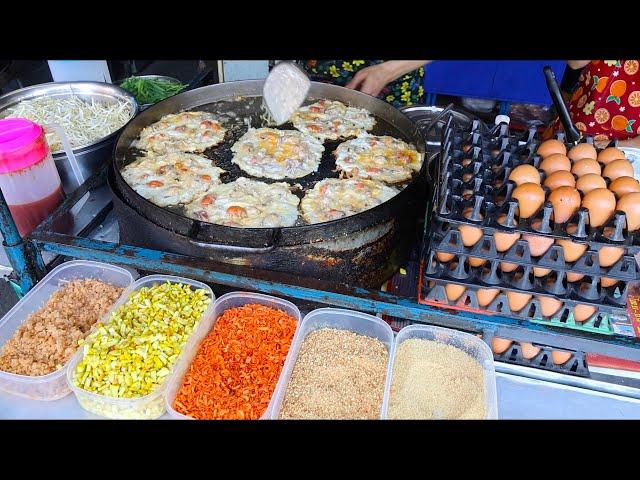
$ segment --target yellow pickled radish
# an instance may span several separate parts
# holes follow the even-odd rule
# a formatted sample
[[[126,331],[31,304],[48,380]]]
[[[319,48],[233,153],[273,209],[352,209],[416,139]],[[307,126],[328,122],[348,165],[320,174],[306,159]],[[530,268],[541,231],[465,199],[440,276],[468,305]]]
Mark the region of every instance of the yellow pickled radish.
[[[74,383],[85,390],[110,397],[125,398],[136,398],[152,393],[169,375],[188,339],[211,301],[205,290],[192,288],[185,284],[166,282],[150,287],[144,287],[132,293],[127,302],[118,308],[107,321],[103,323],[83,341],[83,358],[78,364],[73,376]]]

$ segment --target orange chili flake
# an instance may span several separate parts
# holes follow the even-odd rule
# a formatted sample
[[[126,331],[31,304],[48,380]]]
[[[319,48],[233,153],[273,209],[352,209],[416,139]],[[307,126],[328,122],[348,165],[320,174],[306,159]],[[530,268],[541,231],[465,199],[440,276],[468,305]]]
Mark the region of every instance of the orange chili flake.
[[[175,398],[173,408],[179,413],[197,419],[259,419],[265,412],[271,399],[297,326],[296,320],[283,311],[257,304],[249,304],[226,310],[218,319],[211,331],[203,341],[184,377],[183,382]]]

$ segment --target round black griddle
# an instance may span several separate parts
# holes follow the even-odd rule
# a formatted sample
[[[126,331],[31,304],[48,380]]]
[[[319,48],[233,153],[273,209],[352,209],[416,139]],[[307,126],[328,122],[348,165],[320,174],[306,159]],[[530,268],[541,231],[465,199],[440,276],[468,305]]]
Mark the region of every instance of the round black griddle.
[[[397,186],[402,189],[398,195],[374,208],[349,217],[307,226],[301,216],[295,226],[280,228],[238,228],[204,222],[186,217],[182,207],[161,208],[139,195],[125,182],[120,173],[121,169],[145,153],[131,147],[141,130],[168,114],[188,110],[213,112],[228,130],[222,143],[201,153],[227,172],[221,178],[224,184],[243,176],[267,183],[286,182],[293,186],[292,192],[301,198],[319,181],[328,178],[338,178],[333,151],[343,140],[324,142],[325,149],[318,171],[301,178],[278,180],[252,177],[230,161],[234,157],[230,147],[251,127],[257,128],[266,126],[262,106],[262,80],[234,82],[208,86],[182,93],[156,104],[140,114],[126,126],[117,141],[112,169],[113,186],[121,198],[141,215],[161,227],[187,237],[198,244],[229,246],[251,249],[263,249],[271,247],[311,243],[352,233],[395,217],[404,208],[413,203],[414,197],[425,190],[427,161],[423,161],[423,168],[411,181]],[[414,124],[399,111],[382,101],[362,93],[341,87],[313,82],[307,104],[319,99],[339,100],[346,104],[367,109],[376,117],[376,125],[371,133],[375,135],[388,135],[405,140],[424,154],[424,143]],[[285,124],[278,129],[293,129],[292,124]]]

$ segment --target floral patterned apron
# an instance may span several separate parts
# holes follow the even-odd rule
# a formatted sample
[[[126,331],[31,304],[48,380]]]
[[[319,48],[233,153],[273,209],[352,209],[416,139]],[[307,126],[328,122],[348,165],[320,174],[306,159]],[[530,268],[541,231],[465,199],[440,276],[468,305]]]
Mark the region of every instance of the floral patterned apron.
[[[640,65],[638,60],[594,60],[585,67],[580,75],[578,85],[572,96],[568,106],[570,115],[575,126],[581,133],[595,137],[594,141],[601,143],[607,143],[611,140],[623,140],[640,135]],[[562,130],[560,119],[556,119],[551,126],[552,131]]]
[[[383,60],[304,60],[299,62],[307,72],[312,80],[341,86],[345,86],[351,79],[357,71],[369,66],[375,65],[383,62]],[[424,92],[423,88],[424,70],[422,67],[402,76],[389,84],[379,93],[378,97],[397,107],[424,102]]]

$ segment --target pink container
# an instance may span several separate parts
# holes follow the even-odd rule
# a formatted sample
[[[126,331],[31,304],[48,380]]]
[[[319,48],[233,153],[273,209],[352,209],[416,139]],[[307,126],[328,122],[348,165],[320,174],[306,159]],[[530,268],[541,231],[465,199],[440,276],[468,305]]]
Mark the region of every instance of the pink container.
[[[26,119],[0,119],[0,187],[21,236],[27,235],[59,205],[64,198],[61,181],[44,134],[42,127]]]

